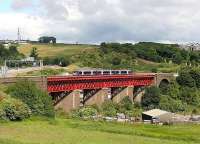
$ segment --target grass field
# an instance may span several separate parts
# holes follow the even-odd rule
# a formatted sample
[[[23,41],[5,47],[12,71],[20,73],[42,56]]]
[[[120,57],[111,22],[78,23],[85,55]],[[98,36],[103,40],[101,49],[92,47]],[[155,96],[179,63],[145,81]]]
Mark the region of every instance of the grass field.
[[[138,72],[146,72],[146,71],[150,72],[152,69],[153,68],[157,69],[158,72],[162,72],[167,73],[176,72],[180,69],[180,65],[175,64],[171,63],[159,63],[148,61],[143,59],[137,58],[137,63],[134,67],[135,71]]]
[[[19,51],[27,56],[29,55],[32,48],[35,47],[38,49],[39,56],[42,57],[53,57],[61,55],[62,56],[70,56],[74,55],[79,54],[86,50],[88,51],[97,48],[97,46],[93,45],[78,45],[62,44],[54,44],[56,45],[50,44],[26,44],[24,45],[20,45],[18,48]]]
[[[162,126],[142,125],[140,124],[136,125],[122,124],[99,122],[95,122],[72,120],[61,119],[57,119],[54,121],[34,120],[30,120],[22,122],[10,123],[0,123],[0,143],[3,144],[196,144],[200,143],[200,125],[188,125],[166,126]]]

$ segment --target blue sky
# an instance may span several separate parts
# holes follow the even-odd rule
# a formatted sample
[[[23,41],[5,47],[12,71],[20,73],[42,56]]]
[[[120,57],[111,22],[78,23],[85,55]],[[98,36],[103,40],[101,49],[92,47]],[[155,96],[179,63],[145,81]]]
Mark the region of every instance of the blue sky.
[[[7,12],[11,11],[11,0],[0,0],[0,12]]]
[[[64,42],[95,43],[99,43],[104,41],[109,42],[134,42],[143,41],[166,42],[200,42],[200,0],[0,0],[0,20],[4,19],[0,23],[0,39],[16,39],[16,32],[18,27],[20,27],[23,38],[27,38],[35,40],[44,35],[55,36],[57,37],[58,41]]]

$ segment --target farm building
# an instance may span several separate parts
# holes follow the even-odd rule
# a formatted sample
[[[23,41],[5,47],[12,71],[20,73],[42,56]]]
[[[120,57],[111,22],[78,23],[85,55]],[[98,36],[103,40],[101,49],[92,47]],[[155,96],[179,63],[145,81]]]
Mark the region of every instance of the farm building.
[[[142,113],[142,120],[144,121],[148,121],[155,122],[153,121],[160,122],[164,122],[162,123],[167,122],[171,122],[173,119],[173,114],[170,112],[165,111],[158,109],[152,109],[154,110],[147,111]]]

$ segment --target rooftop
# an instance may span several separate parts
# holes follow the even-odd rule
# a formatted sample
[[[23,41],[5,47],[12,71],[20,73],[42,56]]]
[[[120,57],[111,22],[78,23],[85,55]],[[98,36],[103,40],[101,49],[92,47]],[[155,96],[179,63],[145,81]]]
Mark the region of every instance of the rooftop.
[[[154,117],[158,116],[169,113],[171,112],[164,111],[159,109],[153,109],[145,112],[143,112],[143,114],[148,115]]]

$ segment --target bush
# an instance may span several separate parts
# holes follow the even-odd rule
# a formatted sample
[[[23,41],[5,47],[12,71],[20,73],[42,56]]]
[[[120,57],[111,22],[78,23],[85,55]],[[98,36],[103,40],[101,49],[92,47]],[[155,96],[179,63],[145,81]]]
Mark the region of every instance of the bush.
[[[134,106],[130,98],[128,96],[124,98],[119,104],[119,109],[118,107],[119,111],[119,112],[124,113],[127,111],[132,111],[134,107]]]
[[[61,56],[59,56],[52,58],[48,57],[44,58],[44,64],[47,65],[58,65],[64,67],[68,66],[69,64],[70,66],[71,60],[70,62],[70,58]]]
[[[125,111],[125,115],[131,117],[141,117],[142,111],[142,109],[134,108],[133,110]]]
[[[98,115],[97,114],[97,110],[93,108],[89,107],[85,107],[79,110],[79,112],[81,117],[90,117]]]
[[[95,108],[89,107],[84,107],[78,110],[73,111],[72,113],[72,117],[75,118],[91,118],[97,115],[97,110]]]
[[[0,120],[7,120],[6,112],[4,110],[2,106],[0,106]],[[1,105],[1,104],[0,103],[0,105]]]
[[[9,87],[7,91],[12,97],[22,100],[24,103],[28,105],[28,106],[31,110],[34,115],[39,115],[43,116],[54,117],[54,110],[51,98],[46,92],[44,92],[36,86],[36,84],[30,81],[24,80],[23,81],[19,81],[15,84]]]
[[[181,112],[185,111],[185,109],[186,105],[182,103],[182,102],[181,100],[177,100],[173,99],[169,96],[166,95],[162,95],[161,98],[159,106],[161,109],[172,112]]]
[[[146,109],[149,109],[158,108],[160,100],[160,89],[154,86],[147,88],[146,89],[144,96],[142,98],[142,107]]]
[[[116,116],[117,112],[117,105],[110,100],[106,101],[102,104],[103,115],[105,116],[107,116],[111,117]]]
[[[11,98],[7,98],[3,100],[2,100],[0,104],[0,119],[4,120],[8,119],[12,121],[16,121],[25,119],[30,117],[31,113],[30,108],[29,110],[28,106],[21,101],[16,99]]]
[[[188,71],[184,71],[180,72],[180,73],[178,77],[177,76],[177,81],[179,85],[189,87],[193,88],[191,87],[196,87],[196,82],[195,81]]]

